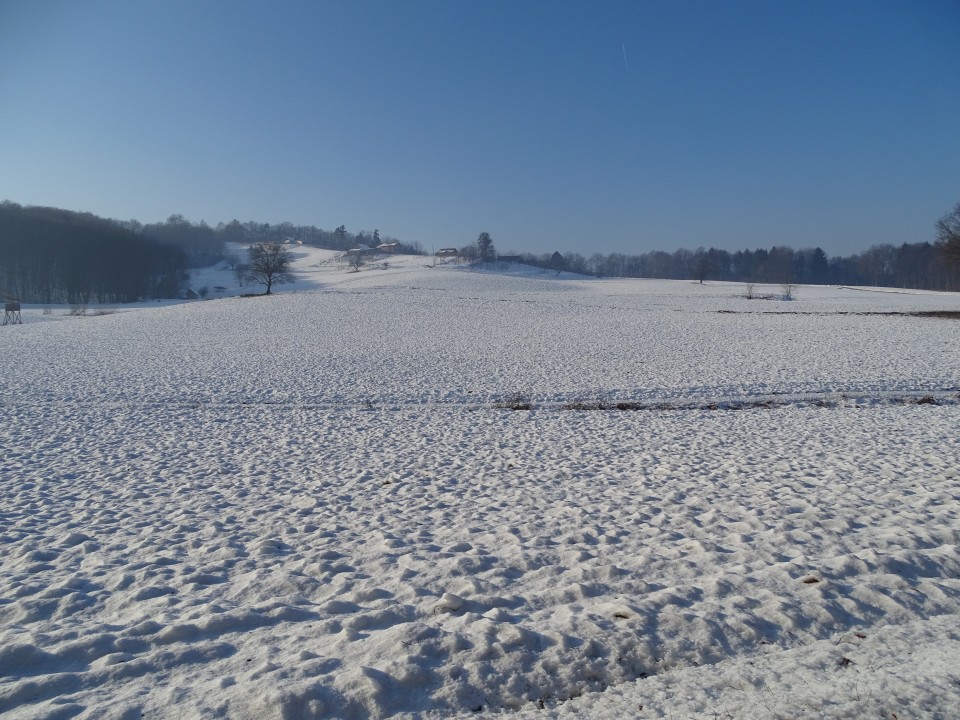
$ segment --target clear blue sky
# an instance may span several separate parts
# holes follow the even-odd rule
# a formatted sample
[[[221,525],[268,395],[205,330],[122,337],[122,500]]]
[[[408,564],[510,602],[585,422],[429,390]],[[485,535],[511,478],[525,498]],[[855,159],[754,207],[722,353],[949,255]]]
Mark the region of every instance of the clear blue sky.
[[[0,0],[0,198],[152,223],[179,212],[192,221],[256,220],[369,230],[434,247],[469,244],[487,230],[501,251],[639,252],[680,247],[822,247],[830,254],[848,254],[875,244],[932,241],[934,221],[960,200],[960,0],[829,0],[560,2],[552,0],[346,0],[266,3],[231,0]]]

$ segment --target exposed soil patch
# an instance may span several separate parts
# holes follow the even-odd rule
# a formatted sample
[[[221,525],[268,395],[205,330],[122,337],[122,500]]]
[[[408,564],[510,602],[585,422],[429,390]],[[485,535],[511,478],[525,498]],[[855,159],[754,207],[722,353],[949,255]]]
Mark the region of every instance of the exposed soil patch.
[[[807,394],[791,396],[766,396],[735,398],[716,400],[626,401],[577,401],[568,403],[534,402],[525,397],[508,399],[494,404],[495,408],[511,410],[594,411],[666,411],[695,410],[728,411],[806,407],[829,408],[846,407],[861,408],[879,406],[901,406],[905,405],[928,406],[953,405],[960,404],[960,394],[955,391],[946,391],[939,394],[909,394],[866,396],[855,394],[827,394],[817,395]]]
[[[842,316],[854,315],[859,316],[904,316],[960,320],[960,311],[948,310],[922,311],[854,311],[816,312],[792,311],[740,311],[725,309],[716,311],[719,314],[757,314],[780,315]]]

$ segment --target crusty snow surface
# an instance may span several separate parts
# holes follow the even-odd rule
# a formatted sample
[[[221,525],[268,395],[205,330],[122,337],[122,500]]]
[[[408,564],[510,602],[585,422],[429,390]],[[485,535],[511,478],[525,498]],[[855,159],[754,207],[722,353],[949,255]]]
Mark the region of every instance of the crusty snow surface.
[[[328,262],[330,253],[299,249],[297,283],[272,296],[125,308],[97,318],[27,307],[22,326],[0,327],[0,716],[15,718],[462,718],[504,714],[525,718],[956,718],[960,702],[960,320],[903,313],[960,310],[958,295],[817,287],[797,287],[795,301],[746,300],[742,285],[594,280],[505,269],[485,273],[408,257],[353,273]]]

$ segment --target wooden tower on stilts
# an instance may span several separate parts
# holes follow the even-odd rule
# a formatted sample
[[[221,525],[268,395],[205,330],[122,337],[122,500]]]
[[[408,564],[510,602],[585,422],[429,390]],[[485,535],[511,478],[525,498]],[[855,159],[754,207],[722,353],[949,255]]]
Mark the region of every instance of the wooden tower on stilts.
[[[21,304],[17,301],[7,301],[5,304],[5,313],[2,325],[22,324],[21,311]]]

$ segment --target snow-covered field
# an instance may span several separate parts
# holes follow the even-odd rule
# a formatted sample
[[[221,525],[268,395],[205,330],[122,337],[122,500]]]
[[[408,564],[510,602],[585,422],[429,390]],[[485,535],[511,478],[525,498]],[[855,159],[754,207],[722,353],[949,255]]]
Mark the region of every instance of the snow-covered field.
[[[559,718],[954,718],[960,702],[960,319],[905,314],[960,310],[958,295],[799,287],[794,301],[745,300],[742,285],[661,281],[602,281],[521,271],[477,272],[406,257],[356,274],[336,267],[322,251],[298,249],[298,283],[273,296],[126,308],[95,318],[26,308],[23,326],[0,327],[0,715],[18,718],[166,718],[475,717],[490,713]],[[225,285],[230,273],[209,271],[204,282]]]

